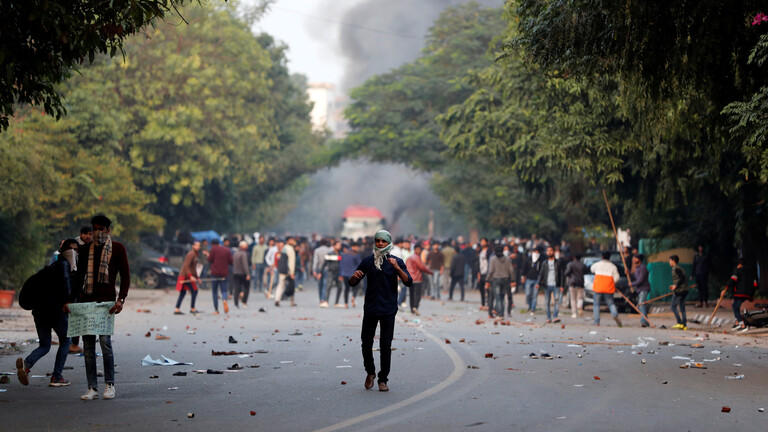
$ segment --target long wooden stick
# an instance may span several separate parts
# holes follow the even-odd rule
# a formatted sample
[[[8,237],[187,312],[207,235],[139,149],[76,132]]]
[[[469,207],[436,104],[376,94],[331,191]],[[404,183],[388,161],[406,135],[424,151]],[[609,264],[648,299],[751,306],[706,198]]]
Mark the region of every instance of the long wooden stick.
[[[645,302],[638,303],[638,306],[650,303],[657,300],[661,299],[674,294],[675,293],[672,292],[665,294],[649,300],[643,301]]]
[[[632,288],[631,281],[624,256],[623,250],[619,242],[617,232],[605,189],[602,190],[602,191],[613,230],[616,242],[619,247],[619,251],[622,258],[622,264],[624,265],[625,273],[631,290]],[[626,303],[630,305],[636,311],[648,322],[651,327],[655,328],[655,325],[653,325],[646,315],[641,312],[638,308],[620,289],[615,290],[624,298]]]
[[[196,282],[217,281],[222,281],[226,279],[224,278],[207,278],[203,279],[196,279],[195,281],[191,280],[185,280],[179,282],[183,284],[189,283]]]
[[[707,325],[711,325],[714,318],[722,302],[727,291],[727,288],[726,288],[722,290],[720,297],[713,312],[713,313],[710,318]]]

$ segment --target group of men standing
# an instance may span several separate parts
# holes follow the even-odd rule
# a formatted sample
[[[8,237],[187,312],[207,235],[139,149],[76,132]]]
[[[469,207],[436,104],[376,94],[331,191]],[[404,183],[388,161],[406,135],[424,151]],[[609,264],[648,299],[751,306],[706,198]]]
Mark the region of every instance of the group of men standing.
[[[57,334],[59,343],[52,376],[49,385],[53,387],[67,386],[71,383],[62,377],[62,372],[70,350],[71,339],[67,335],[71,303],[115,303],[108,310],[108,314],[118,314],[122,311],[130,286],[130,274],[127,251],[123,244],[111,239],[112,221],[104,215],[95,215],[91,221],[91,230],[83,229],[79,238],[62,240],[57,258],[51,265],[51,278],[46,285],[46,291],[40,293],[32,311],[40,345],[25,358],[18,358],[16,364],[18,380],[24,385],[28,385],[31,368],[50,350],[52,342],[51,331]],[[115,398],[115,365],[111,335],[94,335],[84,334],[82,339],[88,390],[80,399],[91,400],[99,397],[95,345],[98,336],[103,358],[105,389],[101,396],[105,399]],[[118,276],[120,281],[119,289],[115,289]]]

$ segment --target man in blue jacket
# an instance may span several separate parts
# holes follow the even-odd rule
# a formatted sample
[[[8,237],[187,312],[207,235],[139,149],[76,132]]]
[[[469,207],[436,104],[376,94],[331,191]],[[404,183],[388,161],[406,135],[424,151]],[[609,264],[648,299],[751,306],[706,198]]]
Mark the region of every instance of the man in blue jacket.
[[[412,286],[412,279],[402,259],[389,254],[392,247],[392,238],[389,232],[381,230],[374,235],[374,249],[373,254],[365,257],[349,280],[350,286],[356,286],[364,277],[368,276],[368,285],[365,295],[364,310],[361,335],[364,365],[367,375],[365,382],[365,389],[372,388],[376,374],[372,348],[377,325],[380,325],[380,359],[381,367],[378,377],[379,391],[388,391],[388,378],[391,362],[391,342],[393,337],[395,320],[398,309],[397,299],[398,295],[398,277],[406,287]]]

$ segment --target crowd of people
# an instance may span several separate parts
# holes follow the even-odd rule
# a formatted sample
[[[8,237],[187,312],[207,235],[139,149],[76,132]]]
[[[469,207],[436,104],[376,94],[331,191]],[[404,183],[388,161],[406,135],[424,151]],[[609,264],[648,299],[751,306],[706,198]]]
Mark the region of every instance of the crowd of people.
[[[311,279],[316,281],[319,308],[356,308],[359,297],[364,295],[363,353],[367,375],[365,386],[370,389],[376,376],[370,351],[376,327],[381,325],[383,354],[394,327],[394,316],[399,310],[418,315],[422,299],[466,302],[468,290],[477,289],[480,295],[480,310],[487,311],[489,318],[501,321],[515,309],[513,293],[524,293],[523,313],[536,314],[539,294],[543,293],[546,323],[560,323],[560,306],[570,305],[571,317],[582,317],[585,298],[585,275],[592,273],[593,324],[600,326],[601,305],[605,304],[617,325],[622,326],[614,299],[620,274],[611,252],[605,252],[588,267],[566,242],[552,245],[533,236],[529,239],[506,238],[465,242],[463,237],[441,241],[408,237],[394,238],[383,229],[373,236],[355,240],[327,237],[230,236],[210,241],[195,241],[185,256],[176,285],[178,297],[173,314],[183,315],[181,308],[186,295],[190,295],[190,314],[202,313],[196,306],[198,289],[210,286],[214,314],[219,314],[219,299],[225,314],[229,312],[230,291],[235,308],[247,308],[251,292],[261,293],[278,308],[284,300],[296,307],[294,294]],[[110,335],[83,335],[81,349],[78,338],[67,338],[69,306],[75,302],[114,302],[109,314],[121,313],[130,287],[130,274],[126,246],[111,239],[111,219],[97,214],[75,239],[64,239],[52,261],[56,276],[44,298],[32,311],[40,344],[28,357],[16,359],[17,375],[21,384],[28,385],[30,369],[52,348],[51,332],[57,333],[59,344],[50,386],[68,386],[62,372],[68,353],[84,352],[88,390],[81,398],[87,400],[98,398],[95,346],[97,336],[102,350],[106,388],[101,398],[115,398],[113,349]],[[648,295],[651,288],[644,256],[627,247],[620,256],[626,264],[632,289],[637,291],[641,326],[648,327]],[[752,298],[758,283],[741,260],[725,289],[733,291],[734,331],[747,329],[740,308],[743,302]],[[687,329],[685,302],[689,289],[688,277],[680,266],[678,255],[669,258],[673,283],[669,288],[678,329]],[[700,292],[698,307],[706,307],[708,302],[707,282],[709,263],[700,247],[692,269]],[[387,391],[388,358],[382,357],[382,370],[379,374],[379,390]]]

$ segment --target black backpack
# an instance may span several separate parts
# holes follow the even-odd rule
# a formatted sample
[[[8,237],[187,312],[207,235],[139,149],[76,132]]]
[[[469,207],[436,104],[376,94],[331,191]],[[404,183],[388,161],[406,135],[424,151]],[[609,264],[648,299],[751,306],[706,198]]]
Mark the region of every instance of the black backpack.
[[[24,283],[18,297],[18,302],[19,306],[26,310],[32,310],[37,308],[46,303],[46,299],[50,294],[51,288],[55,286],[56,282],[56,262],[47,266],[42,269],[28,278]]]

